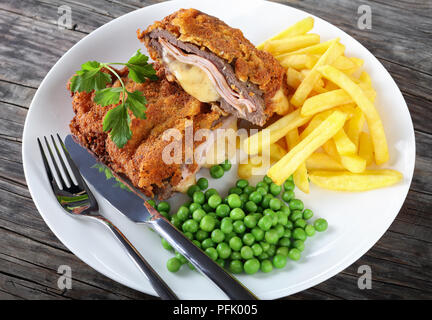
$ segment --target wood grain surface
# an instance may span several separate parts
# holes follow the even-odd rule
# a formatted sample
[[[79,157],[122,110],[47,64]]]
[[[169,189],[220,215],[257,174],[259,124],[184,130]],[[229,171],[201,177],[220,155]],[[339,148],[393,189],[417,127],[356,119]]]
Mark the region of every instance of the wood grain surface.
[[[0,299],[151,299],[155,298],[133,290],[111,280],[92,269],[76,257],[54,236],[37,211],[30,196],[23,173],[21,151],[23,125],[32,98],[43,78],[57,60],[73,45],[90,32],[102,25],[126,13],[160,1],[116,0],[0,0],[0,220]],[[432,0],[368,1],[336,0],[311,0],[297,1],[281,0],[277,2],[301,9],[318,16],[339,27],[358,40],[374,54],[392,75],[404,95],[414,122],[417,152],[415,173],[409,194],[395,221],[381,239],[361,258],[341,273],[314,287],[285,298],[290,299],[432,299],[432,293],[432,115]],[[72,267],[74,281],[72,290],[59,290],[57,286],[57,269],[62,263]],[[361,30],[357,28],[358,6],[368,4],[372,10],[372,30]],[[359,276],[358,269],[362,264],[371,266],[373,277],[373,288],[369,290],[360,290],[357,285]],[[68,5],[72,10],[72,26],[70,30],[59,29],[57,23],[59,16],[57,8],[62,5]]]

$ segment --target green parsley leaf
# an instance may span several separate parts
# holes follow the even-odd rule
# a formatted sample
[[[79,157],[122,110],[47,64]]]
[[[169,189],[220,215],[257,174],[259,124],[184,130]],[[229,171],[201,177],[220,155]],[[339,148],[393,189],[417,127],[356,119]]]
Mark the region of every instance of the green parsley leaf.
[[[129,69],[129,78],[138,83],[142,83],[146,81],[146,79],[157,80],[156,72],[154,69],[152,64],[148,64],[148,56],[144,55],[138,50],[134,56],[130,58],[126,65]]]
[[[131,92],[127,91],[127,98],[125,102],[126,107],[130,110],[131,110],[135,117],[142,119],[146,119],[146,115],[145,114],[147,101],[143,93],[137,90],[138,91]]]
[[[120,98],[120,94],[123,90],[123,88],[121,87],[114,87],[116,88],[109,87],[111,88],[106,88],[95,92],[94,101],[94,102],[103,107],[110,105],[119,103]]]
[[[129,127],[130,121],[130,117],[127,110],[126,105],[122,104],[108,111],[104,118],[103,123],[103,131],[110,131],[110,137],[112,141],[116,144],[118,148],[122,148],[132,136],[132,133]]]
[[[77,71],[75,76],[71,80],[71,84],[70,88],[71,92],[90,92],[94,90],[100,90],[106,87],[107,84],[111,82],[111,76],[108,74],[101,71],[103,65],[96,61],[88,61],[81,66],[81,70]]]

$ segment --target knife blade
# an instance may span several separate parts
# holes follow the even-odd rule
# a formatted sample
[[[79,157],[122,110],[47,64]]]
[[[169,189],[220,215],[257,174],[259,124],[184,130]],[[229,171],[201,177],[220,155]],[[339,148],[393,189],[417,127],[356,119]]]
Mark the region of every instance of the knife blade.
[[[229,274],[185,236],[166,219],[145,201],[147,198],[126,179],[121,179],[121,182],[130,190],[119,188],[117,179],[107,179],[105,173],[98,170],[95,165],[99,164],[103,165],[86,149],[79,144],[72,135],[67,135],[65,139],[65,145],[68,152],[83,176],[95,189],[126,217],[137,223],[144,223],[161,235],[164,238],[181,254],[188,260],[204,275],[212,281],[230,298],[236,300],[257,300],[258,298],[236,279]]]

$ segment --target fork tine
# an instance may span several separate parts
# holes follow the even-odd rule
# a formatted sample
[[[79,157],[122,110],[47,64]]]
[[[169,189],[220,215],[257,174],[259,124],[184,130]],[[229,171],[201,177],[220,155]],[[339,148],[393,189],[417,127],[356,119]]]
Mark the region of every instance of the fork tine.
[[[66,178],[69,182],[71,186],[74,184],[74,183],[64,162],[56,143],[54,138],[52,134],[51,136],[51,139],[54,147],[56,151],[56,153],[60,161],[60,163],[65,173],[66,177]]]
[[[79,170],[72,159],[61,138],[58,133],[56,134],[63,150],[64,154],[75,177],[77,182],[78,182],[78,186],[84,188],[86,185],[83,179]]]
[[[53,175],[50,167],[49,166],[45,153],[45,152],[42,146],[41,142],[39,138],[37,138],[38,143],[41,154],[43,161],[44,165],[48,178],[50,182],[55,181],[55,180],[53,177]]]
[[[45,135],[44,138],[44,139],[50,156],[53,163],[53,165],[57,175],[58,175],[59,180],[62,185],[62,187],[66,187],[67,186],[63,179],[63,178],[57,164],[56,160],[53,155],[51,148]]]

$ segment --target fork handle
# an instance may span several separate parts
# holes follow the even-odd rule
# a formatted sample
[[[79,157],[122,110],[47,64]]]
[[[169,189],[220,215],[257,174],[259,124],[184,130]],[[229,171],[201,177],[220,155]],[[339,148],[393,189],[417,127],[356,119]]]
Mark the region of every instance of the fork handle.
[[[145,222],[164,238],[202,273],[212,281],[232,300],[257,300],[258,298],[237,280],[210,258],[200,249],[187,238],[183,234],[164,218],[160,217],[156,219]]]
[[[150,282],[153,288],[162,300],[180,300],[176,295],[168,286],[158,274],[141,255],[128,239],[127,239],[119,229],[108,220],[104,218],[101,218],[102,222],[108,227],[124,247],[129,255],[136,265],[146,276]]]

